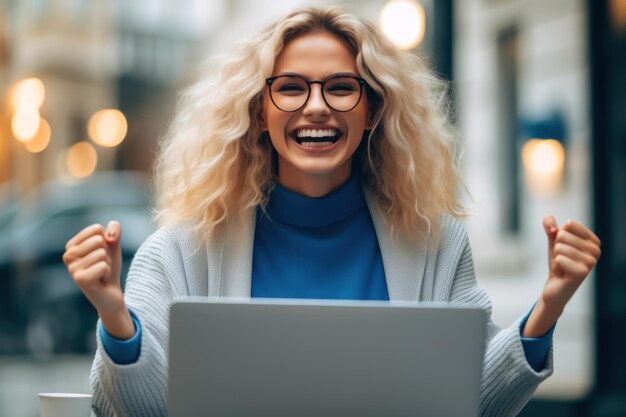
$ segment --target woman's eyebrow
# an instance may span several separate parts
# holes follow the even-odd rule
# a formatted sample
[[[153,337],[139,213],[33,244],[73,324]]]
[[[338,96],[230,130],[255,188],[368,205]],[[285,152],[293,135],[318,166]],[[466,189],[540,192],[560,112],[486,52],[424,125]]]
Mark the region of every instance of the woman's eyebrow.
[[[341,72],[337,73],[334,73],[330,74],[323,78],[321,79],[327,79],[334,76],[348,76],[359,77],[359,75],[355,73],[351,72]],[[301,77],[307,80],[311,79],[310,78],[303,74],[294,72],[282,72],[276,75],[279,76],[296,76]]]

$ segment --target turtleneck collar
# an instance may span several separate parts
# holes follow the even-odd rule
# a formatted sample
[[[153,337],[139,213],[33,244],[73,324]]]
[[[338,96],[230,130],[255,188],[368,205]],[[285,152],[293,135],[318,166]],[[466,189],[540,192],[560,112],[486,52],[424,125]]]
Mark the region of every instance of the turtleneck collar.
[[[305,197],[284,187],[277,182],[275,188],[271,191],[267,209],[270,218],[295,226],[309,228],[315,228],[328,226],[348,217],[366,205],[366,201],[360,184],[359,175],[353,173],[349,179],[337,189],[322,197],[316,198]]]

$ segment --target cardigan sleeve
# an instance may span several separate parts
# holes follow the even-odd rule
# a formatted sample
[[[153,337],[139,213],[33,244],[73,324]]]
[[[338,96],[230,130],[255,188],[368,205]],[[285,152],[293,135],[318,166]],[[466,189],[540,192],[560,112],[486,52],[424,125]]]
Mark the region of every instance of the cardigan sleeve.
[[[141,347],[141,324],[132,309],[128,309],[135,327],[135,334],[130,338],[125,340],[116,338],[109,334],[100,320],[98,319],[97,330],[103,345],[104,350],[113,361],[118,364],[130,364],[136,362],[139,356]]]
[[[531,367],[526,357],[522,343],[520,331],[521,317],[510,326],[503,329],[498,328],[491,318],[491,302],[485,291],[477,285],[474,270],[471,249],[467,235],[462,225],[457,223],[456,231],[451,231],[454,236],[455,245],[460,251],[453,278],[450,293],[450,301],[480,306],[487,312],[487,336],[480,391],[479,413],[480,417],[495,417],[516,416],[526,404],[540,383],[553,373],[552,347],[549,349],[544,368],[538,372]]]
[[[522,343],[527,360],[534,370],[538,371],[542,370],[552,344],[552,339],[556,324],[556,322],[542,337],[533,338],[521,337]],[[520,333],[523,334],[526,322],[534,309],[534,305],[527,314],[522,319],[520,325]]]
[[[175,260],[172,240],[162,228],[150,236],[137,252],[133,260],[128,274],[124,297],[128,307],[134,311],[141,327],[141,349],[137,361],[130,364],[118,364],[113,361],[104,348],[100,334],[97,332],[97,349],[90,376],[90,383],[93,395],[92,408],[97,416],[166,416],[167,374],[167,347],[169,311],[168,307],[177,292],[170,271]]]

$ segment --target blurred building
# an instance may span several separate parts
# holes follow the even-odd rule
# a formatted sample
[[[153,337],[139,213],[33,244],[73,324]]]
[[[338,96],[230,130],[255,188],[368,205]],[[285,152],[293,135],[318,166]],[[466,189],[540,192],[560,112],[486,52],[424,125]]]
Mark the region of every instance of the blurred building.
[[[456,2],[455,70],[459,105],[459,125],[462,133],[463,171],[475,205],[468,223],[476,263],[477,275],[493,299],[495,319],[503,325],[526,313],[539,295],[547,276],[547,240],[542,224],[544,215],[553,214],[561,225],[569,217],[593,226],[591,191],[592,158],[589,104],[589,62],[587,58],[587,6],[583,0],[555,0],[540,2],[530,0],[498,1],[465,0]],[[593,341],[592,276],[572,300],[559,323],[555,340],[555,374],[540,387],[539,395],[578,399],[590,391],[593,378]],[[524,148],[536,139],[558,139],[551,143],[564,149],[564,164],[545,157],[545,152],[524,159]]]
[[[546,237],[542,227],[542,217],[553,213],[560,225],[568,218],[576,219],[590,226],[603,241],[603,254],[596,269],[571,300],[557,326],[554,343],[555,373],[538,390],[536,398],[520,415],[583,416],[626,416],[626,337],[622,330],[626,324],[624,277],[626,273],[626,224],[625,137],[626,1],[554,0],[544,2],[529,0],[464,0],[454,2],[454,68],[463,152],[462,167],[471,195],[474,214],[467,222],[479,279],[493,300],[495,321],[504,326],[526,312],[542,289],[547,274]]]
[[[213,38],[212,34],[223,19],[227,2],[219,1],[186,0],[177,2],[140,0],[131,2],[117,1],[118,31],[118,62],[116,91],[120,110],[127,116],[129,126],[127,139],[120,146],[116,167],[151,172],[152,162],[158,141],[165,131],[172,118],[179,90],[194,80],[197,66],[203,61],[207,41]]]
[[[9,97],[0,109],[2,142],[0,149],[0,182],[12,181],[21,196],[47,180],[67,175],[67,151],[72,145],[83,141],[93,147],[97,161],[92,171],[127,169],[149,172],[156,144],[171,118],[178,88],[199,59],[196,55],[209,27],[206,23],[214,16],[210,9],[217,3],[192,0],[184,2],[168,2],[138,1],[130,2],[54,0],[39,0],[22,2],[7,2],[0,10],[0,20],[7,21],[0,30],[0,88],[10,97],[10,86],[21,80],[34,77],[42,81],[45,88],[45,99],[40,109],[40,117],[50,125],[50,142],[43,151],[31,152],[21,143],[11,139],[11,118],[14,111],[9,104]],[[124,141],[118,146],[98,146],[90,136],[88,126],[94,114],[103,109],[120,109],[127,125]]]
[[[15,181],[21,194],[31,190],[46,180],[56,178],[62,163],[59,158],[63,151],[75,143],[87,140],[87,124],[91,115],[99,109],[116,107],[117,98],[113,88],[117,58],[116,49],[116,27],[115,16],[110,3],[102,1],[90,2],[41,0],[43,1],[11,2],[5,12],[11,21],[9,47],[11,59],[6,71],[10,82],[31,77],[39,78],[45,87],[45,99],[40,110],[41,116],[50,126],[51,138],[45,151],[37,153],[30,152],[21,144],[15,141],[10,144],[10,178]],[[101,149],[98,153],[98,163],[105,168],[110,166],[115,155],[115,149]]]

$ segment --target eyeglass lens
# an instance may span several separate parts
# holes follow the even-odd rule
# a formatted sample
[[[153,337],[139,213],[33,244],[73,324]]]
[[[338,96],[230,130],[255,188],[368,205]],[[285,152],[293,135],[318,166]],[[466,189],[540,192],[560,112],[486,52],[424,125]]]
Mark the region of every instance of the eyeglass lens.
[[[310,94],[309,90],[309,86],[305,80],[299,77],[283,76],[275,79],[271,86],[271,95],[275,105],[280,109],[284,111],[294,111],[299,109],[304,106]],[[349,77],[334,77],[325,81],[323,87],[323,96],[327,104],[336,111],[349,111],[357,105],[361,94],[361,87],[357,79]]]

